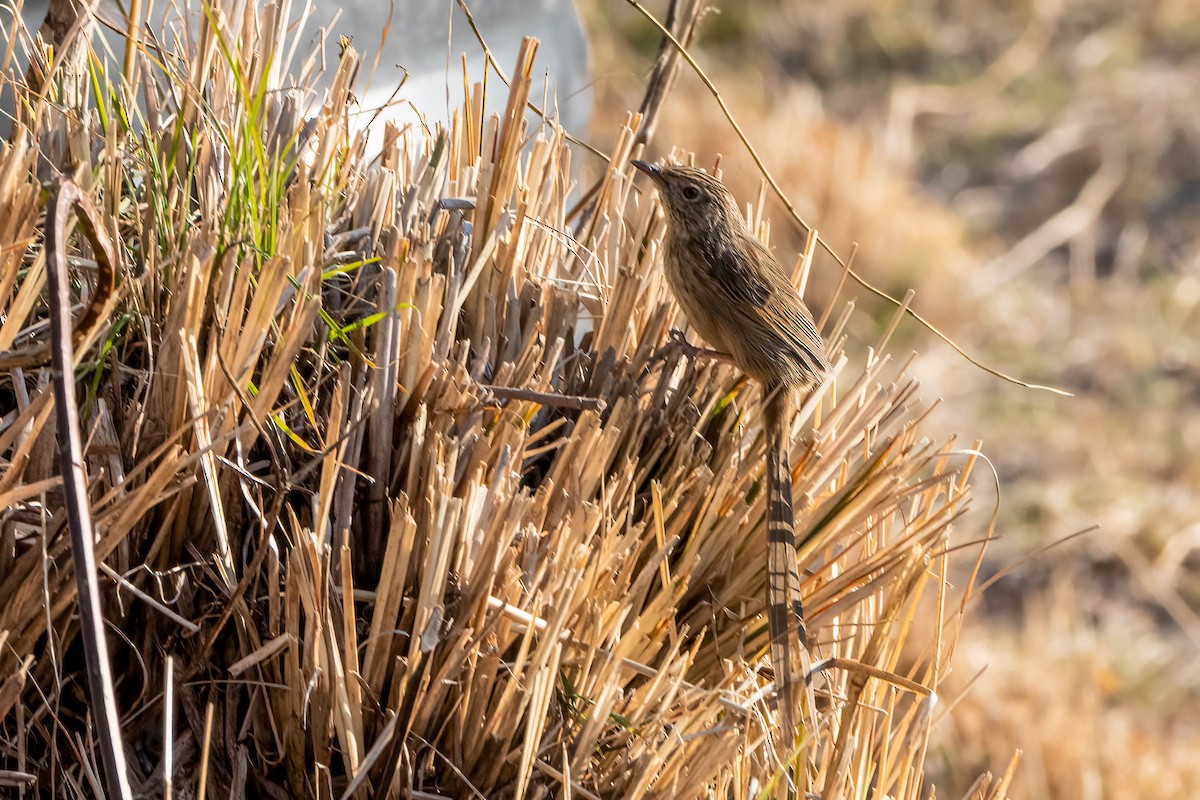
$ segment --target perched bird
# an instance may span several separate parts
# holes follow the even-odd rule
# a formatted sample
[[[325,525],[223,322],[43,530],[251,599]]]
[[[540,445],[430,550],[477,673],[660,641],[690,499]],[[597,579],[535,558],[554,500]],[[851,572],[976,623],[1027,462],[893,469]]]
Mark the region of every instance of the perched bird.
[[[763,386],[767,450],[768,620],[782,725],[794,736],[794,721],[807,671],[808,653],[797,568],[790,474],[787,423],[794,396],[816,387],[831,367],[811,313],[774,256],[750,231],[733,196],[719,180],[698,169],[633,161],[632,165],[650,177],[660,193],[667,218],[664,261],[667,279],[690,323],[715,350],[709,353],[726,358]]]

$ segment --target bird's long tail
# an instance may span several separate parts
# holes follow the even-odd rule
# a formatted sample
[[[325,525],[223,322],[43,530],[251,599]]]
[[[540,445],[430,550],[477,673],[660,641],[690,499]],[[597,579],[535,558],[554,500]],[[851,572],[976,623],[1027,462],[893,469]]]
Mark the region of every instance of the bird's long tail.
[[[764,407],[767,453],[767,613],[770,637],[770,654],[775,676],[781,724],[785,733],[785,745],[789,751],[793,747],[800,732],[796,726],[804,717],[802,700],[808,692],[805,681],[809,668],[808,640],[804,622],[796,553],[789,459],[790,442],[787,433],[790,398],[786,387],[768,393]],[[806,704],[808,713],[812,712],[811,696]]]

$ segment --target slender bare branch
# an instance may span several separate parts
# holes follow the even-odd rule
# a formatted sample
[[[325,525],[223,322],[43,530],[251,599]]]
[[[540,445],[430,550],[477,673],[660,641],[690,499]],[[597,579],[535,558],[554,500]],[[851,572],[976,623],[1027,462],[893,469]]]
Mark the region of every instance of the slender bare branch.
[[[95,539],[83,462],[83,451],[74,386],[74,357],[69,316],[70,303],[65,251],[67,213],[74,210],[100,264],[107,264],[111,273],[115,260],[112,244],[96,217],[96,212],[87,197],[70,181],[63,181],[54,192],[47,212],[46,247],[50,287],[51,345],[59,448],[67,522],[70,533],[91,703],[99,733],[98,738],[108,797],[128,800],[131,796],[105,634],[94,546]]]

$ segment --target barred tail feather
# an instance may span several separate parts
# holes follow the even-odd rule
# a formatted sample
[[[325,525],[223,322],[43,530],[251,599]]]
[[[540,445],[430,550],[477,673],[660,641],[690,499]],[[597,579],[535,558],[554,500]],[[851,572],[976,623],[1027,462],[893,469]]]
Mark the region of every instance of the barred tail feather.
[[[796,554],[787,429],[789,398],[786,388],[769,393],[764,409],[767,444],[767,614],[770,637],[770,654],[775,675],[781,724],[784,730],[788,749],[794,746],[798,722],[803,719],[802,698],[807,691],[806,680],[809,664],[807,632],[804,623]],[[812,712],[812,700],[808,698],[807,709]]]

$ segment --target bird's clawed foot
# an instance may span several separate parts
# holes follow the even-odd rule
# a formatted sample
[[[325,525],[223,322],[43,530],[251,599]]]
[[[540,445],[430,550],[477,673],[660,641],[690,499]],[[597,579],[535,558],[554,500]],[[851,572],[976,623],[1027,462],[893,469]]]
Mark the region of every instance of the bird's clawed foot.
[[[679,349],[688,359],[709,358],[732,363],[731,355],[721,351],[697,346],[688,341],[684,333],[676,328],[672,328],[669,334],[669,341],[664,350]]]
[[[674,328],[668,333],[668,340],[654,355],[648,362],[648,366],[664,361],[675,351],[680,351],[687,359],[709,358],[732,363],[732,358],[726,353],[713,349],[696,346],[689,341],[681,330]]]

